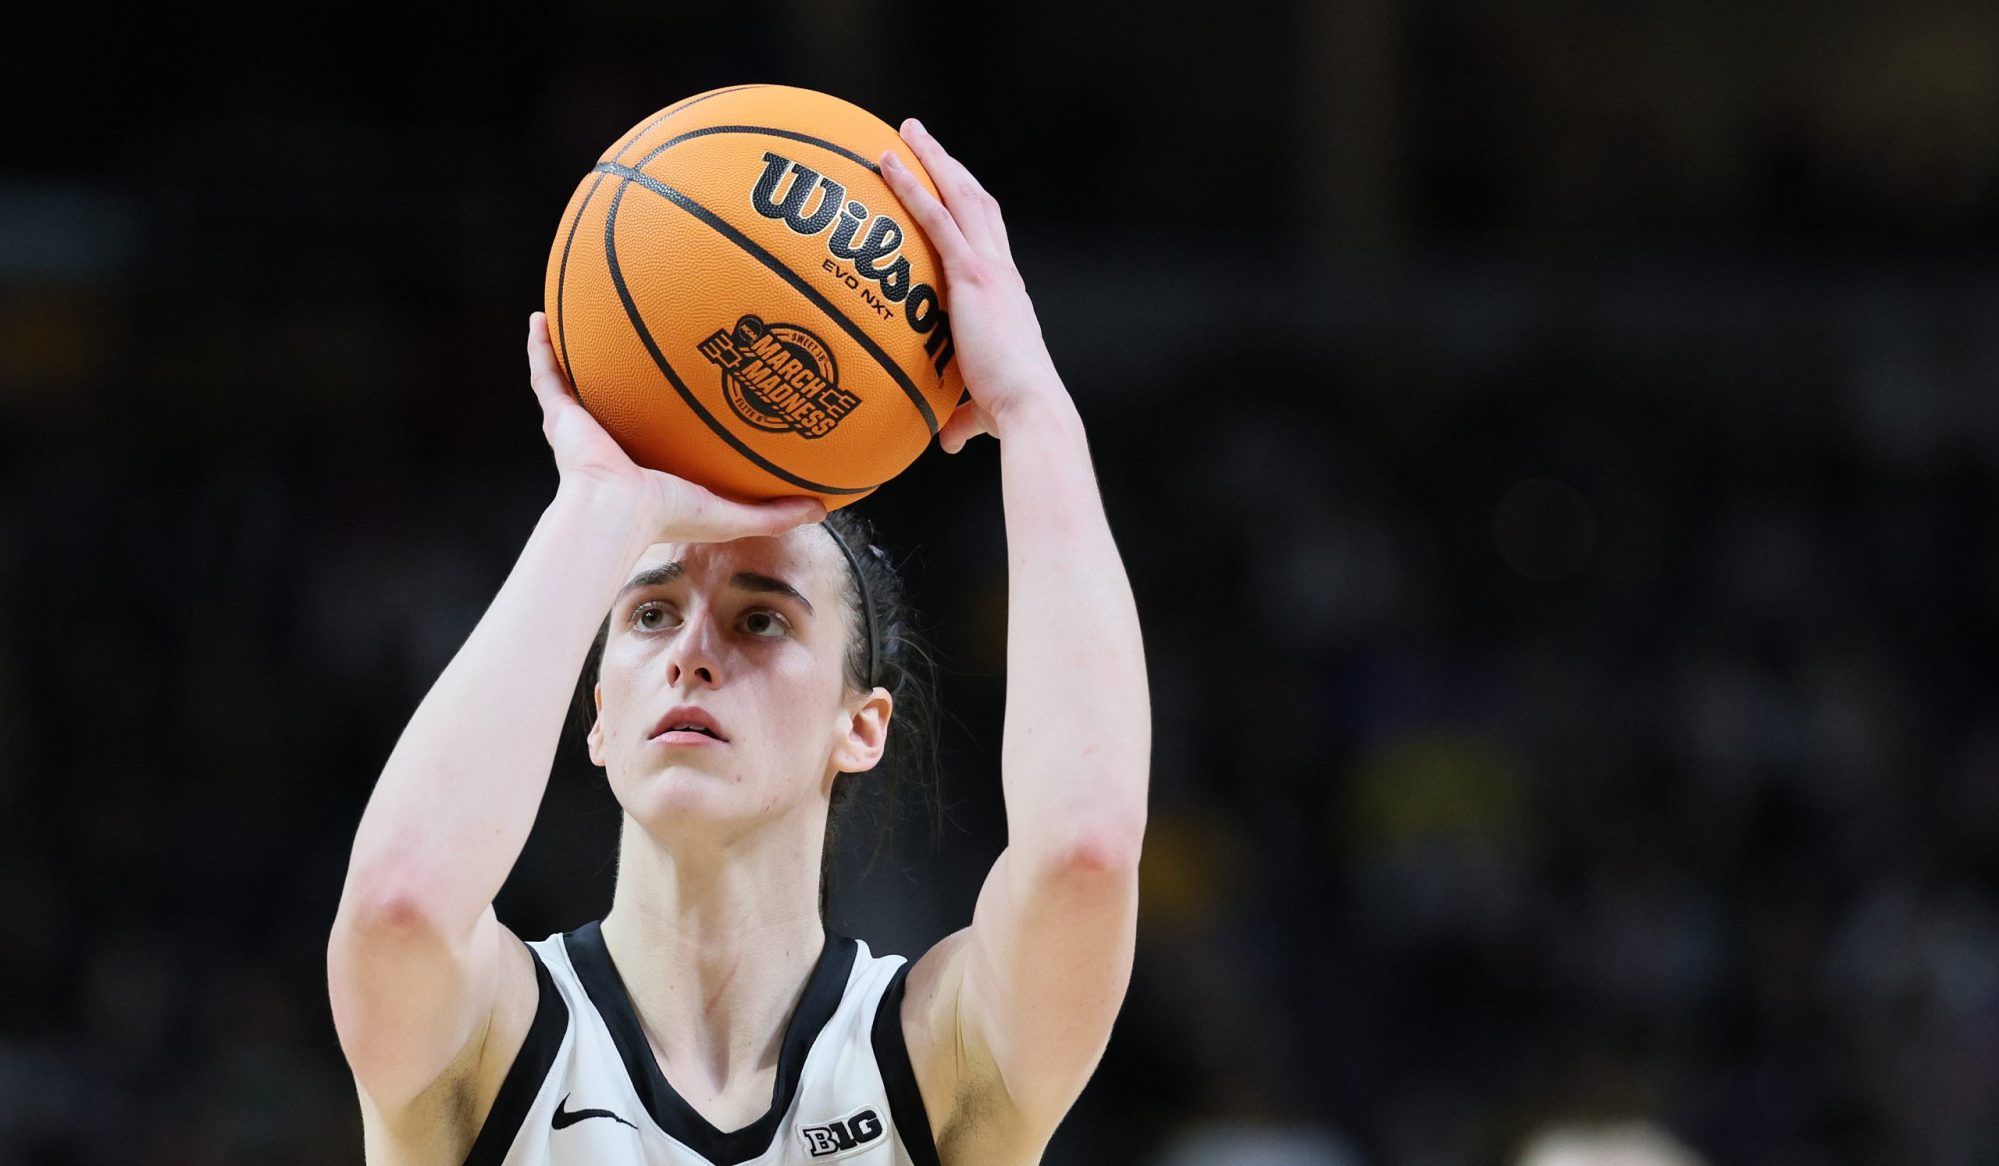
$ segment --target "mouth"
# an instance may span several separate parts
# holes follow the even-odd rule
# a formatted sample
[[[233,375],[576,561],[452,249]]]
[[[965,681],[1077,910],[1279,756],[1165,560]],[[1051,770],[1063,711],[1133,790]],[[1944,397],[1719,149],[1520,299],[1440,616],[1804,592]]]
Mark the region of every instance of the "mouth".
[[[650,739],[650,743],[659,746],[682,746],[713,747],[724,742],[704,732],[680,730],[682,731],[670,731],[657,735]]]
[[[662,744],[695,744],[726,743],[728,739],[712,716],[695,706],[680,706],[667,712],[655,725],[649,740]]]

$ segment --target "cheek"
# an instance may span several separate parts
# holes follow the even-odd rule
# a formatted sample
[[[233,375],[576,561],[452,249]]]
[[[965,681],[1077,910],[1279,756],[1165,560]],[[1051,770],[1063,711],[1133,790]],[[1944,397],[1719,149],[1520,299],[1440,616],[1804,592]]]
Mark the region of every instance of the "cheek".
[[[615,657],[607,655],[600,668],[598,680],[602,703],[599,712],[607,741],[641,733],[638,722],[647,703],[649,690],[641,670],[635,666],[638,662],[622,654]]]
[[[749,703],[759,745],[781,751],[786,756],[802,760],[804,755],[816,756],[828,746],[837,704],[837,691],[809,660],[776,669],[761,678],[767,683],[753,683]]]

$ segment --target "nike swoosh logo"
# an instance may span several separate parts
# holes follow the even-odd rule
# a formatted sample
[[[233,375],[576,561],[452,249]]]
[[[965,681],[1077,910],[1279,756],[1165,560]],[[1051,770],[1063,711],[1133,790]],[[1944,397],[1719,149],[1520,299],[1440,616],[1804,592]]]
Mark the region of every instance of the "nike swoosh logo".
[[[569,1098],[566,1094],[559,1103],[552,1120],[552,1128],[561,1129],[590,1118],[606,1117],[635,1129],[635,1124],[606,1109],[586,1109],[574,1111],[566,1111],[566,1105]]]

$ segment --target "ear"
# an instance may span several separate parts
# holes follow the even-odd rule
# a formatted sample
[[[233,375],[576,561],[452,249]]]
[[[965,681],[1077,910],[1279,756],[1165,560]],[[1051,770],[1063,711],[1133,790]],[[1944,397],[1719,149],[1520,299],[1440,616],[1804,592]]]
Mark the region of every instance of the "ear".
[[[606,764],[603,749],[603,724],[601,714],[602,700],[600,684],[593,687],[593,701],[597,714],[587,734],[588,753],[592,763],[602,769]]]
[[[833,764],[837,771],[851,773],[869,771],[877,765],[884,751],[893,709],[893,698],[885,688],[877,686],[857,705],[847,706],[832,755]]]

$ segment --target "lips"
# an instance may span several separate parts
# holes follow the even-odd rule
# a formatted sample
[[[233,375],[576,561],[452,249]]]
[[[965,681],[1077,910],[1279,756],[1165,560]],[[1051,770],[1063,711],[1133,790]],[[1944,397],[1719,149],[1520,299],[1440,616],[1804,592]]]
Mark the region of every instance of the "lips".
[[[677,729],[702,733],[724,743],[730,739],[722,732],[717,721],[704,710],[692,705],[681,705],[669,710],[656,722],[649,736],[655,739]]]

